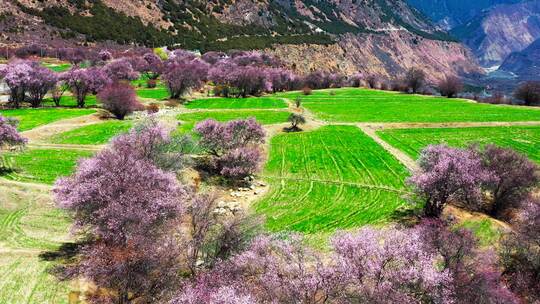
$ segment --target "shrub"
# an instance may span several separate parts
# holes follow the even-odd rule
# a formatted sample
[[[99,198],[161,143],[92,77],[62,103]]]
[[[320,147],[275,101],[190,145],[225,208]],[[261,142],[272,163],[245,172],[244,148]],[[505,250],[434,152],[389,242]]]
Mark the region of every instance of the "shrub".
[[[273,93],[278,92],[290,90],[292,89],[295,76],[289,71],[281,68],[273,68],[267,70],[268,80],[271,84]]]
[[[156,88],[157,86],[157,81],[154,79],[148,79],[146,83],[147,83],[147,88]]]
[[[271,91],[271,83],[269,82],[267,73],[264,68],[249,66],[239,66],[230,71],[230,86],[234,88],[237,92],[237,97],[246,97],[249,95],[257,96],[266,91]]]
[[[59,83],[56,84],[56,85],[51,91],[52,98],[54,103],[56,107],[60,106],[60,104],[62,97],[69,88],[65,83],[61,82]],[[62,79],[63,76],[61,74],[58,78],[58,79]]]
[[[215,87],[214,85],[213,92],[215,96],[229,97],[229,87],[222,85],[216,85]]]
[[[300,108],[301,107],[302,99],[299,95],[297,98],[296,96],[294,103],[295,101],[295,104],[296,108]]]
[[[85,103],[85,99],[88,94],[98,92],[111,83],[110,79],[102,69],[93,67],[95,68],[77,69],[73,69],[62,75],[62,79],[72,90],[76,98],[78,107],[84,107]]]
[[[50,90],[54,88],[57,82],[57,76],[50,70],[48,68],[36,65],[32,68],[31,76],[27,84],[25,85],[27,89],[30,96],[30,100],[31,106],[35,108],[40,106],[45,96]]]
[[[515,90],[514,95],[515,98],[524,102],[524,104],[528,106],[540,103],[540,81],[529,81],[522,84]]]
[[[42,102],[45,95],[53,88],[57,81],[56,75],[48,69],[42,66],[37,62],[17,60],[0,69],[0,78],[3,78],[10,90],[10,103],[16,108],[20,107],[21,103],[25,101],[26,95],[28,93],[32,107],[39,107]]]
[[[354,74],[349,78],[350,84],[353,87],[361,87],[363,84],[364,79],[364,75],[362,73],[358,72]]]
[[[117,81],[124,80],[128,81],[131,80],[135,80],[139,78],[139,73],[135,71],[132,65],[129,60],[125,58],[121,58],[113,61],[107,64],[103,69],[104,71],[112,81]]]
[[[524,207],[521,212],[518,220],[513,231],[507,234],[503,240],[500,255],[504,269],[504,277],[508,282],[512,290],[521,295],[526,302],[533,303],[540,301],[540,252],[539,248],[540,240],[540,201],[531,197],[522,204]]]
[[[455,76],[446,76],[444,80],[440,81],[439,86],[439,90],[442,96],[445,96],[449,98],[453,98],[454,97],[463,90],[463,84],[460,78],[459,78]]]
[[[211,164],[214,170],[224,177],[235,180],[239,180],[255,173],[262,159],[261,152],[258,145],[264,143],[265,132],[261,125],[257,123],[255,119],[251,118],[246,120],[235,120],[224,123],[220,123],[214,120],[210,119],[201,122],[196,125],[195,130],[201,137],[199,143],[204,150],[211,158]]]
[[[402,231],[394,229],[378,229],[364,228],[357,232],[343,233],[333,237],[332,244],[335,253],[326,259],[320,253],[305,246],[298,235],[287,235],[281,238],[269,236],[261,236],[254,239],[246,250],[219,264],[214,269],[202,274],[178,293],[172,303],[181,304],[205,302],[214,303],[312,303],[350,303],[352,298],[357,303],[421,303],[424,298],[437,303],[452,303],[452,283],[447,271],[438,271],[435,256],[426,252],[419,243],[420,239],[419,232],[413,229]]]
[[[261,151],[256,147],[240,147],[227,152],[216,160],[215,167],[219,169],[219,174],[226,178],[234,180],[241,180],[252,175],[258,171],[262,162],[262,158]]]
[[[155,103],[150,103],[150,104],[146,106],[146,110],[149,114],[153,114],[158,113],[160,109],[159,104]]]
[[[524,156],[511,149],[502,148],[492,145],[487,145],[482,153],[484,167],[495,177],[486,184],[486,190],[490,191],[492,197],[491,204],[488,208],[489,214],[495,217],[500,217],[509,209],[518,206],[528,195],[531,190],[538,185],[540,181],[540,177],[537,173],[539,169],[537,165]]]
[[[75,174],[57,181],[53,190],[56,204],[70,213],[74,220],[74,229],[82,235],[86,241],[81,247],[72,263],[67,265],[60,271],[61,277],[67,279],[83,276],[101,288],[114,291],[106,295],[114,302],[127,303],[134,297],[148,300],[160,297],[162,291],[178,283],[179,274],[178,252],[181,248],[174,237],[170,237],[174,232],[177,221],[185,211],[189,197],[187,189],[178,184],[174,174],[162,171],[131,146],[118,145],[101,151],[94,157],[80,162]]]
[[[366,80],[367,83],[369,88],[374,89],[376,89],[378,87],[379,81],[379,77],[375,75],[371,75],[367,77]]]
[[[104,88],[97,96],[97,97],[103,105],[103,108],[112,113],[117,119],[123,120],[125,116],[130,114],[138,108],[140,107],[140,103],[138,102],[135,90],[129,84],[116,82]]]
[[[304,79],[304,85],[312,89],[321,89],[328,88],[330,87],[330,83],[328,75],[320,71],[314,71],[306,76]]]
[[[478,249],[478,243],[471,231],[463,228],[457,228],[447,224],[440,220],[423,220],[417,228],[420,232],[423,246],[428,253],[441,257],[438,264],[443,270],[448,272],[452,280],[452,287],[456,303],[519,303],[518,298],[508,290],[496,260],[492,254]]]
[[[191,89],[196,89],[202,86],[207,76],[208,70],[207,64],[199,60],[187,61],[189,62],[181,61],[176,61],[169,63],[162,78],[168,89],[170,94],[170,98],[177,99],[181,97]]]
[[[154,53],[148,53],[143,56],[143,58],[145,61],[146,65],[140,71],[144,73],[144,74],[148,79],[153,80],[157,79],[163,73],[165,68],[165,64],[164,63],[160,57]]]
[[[112,53],[107,50],[101,50],[98,55],[100,60],[104,62],[107,62],[112,60],[113,58]]]
[[[427,217],[439,217],[447,203],[451,201],[462,202],[466,204],[469,208],[473,209],[478,205],[481,200],[481,185],[490,181],[492,177],[488,171],[483,167],[481,160],[475,150],[465,150],[453,148],[443,145],[433,145],[426,148],[422,151],[418,162],[420,169],[407,181],[414,186],[416,192],[425,200],[424,213]]]
[[[305,86],[302,90],[302,94],[306,96],[310,95],[312,94],[312,90],[311,88],[306,86],[306,88]]]
[[[6,146],[10,146],[23,145],[27,143],[27,140],[21,136],[17,130],[18,121],[13,119],[7,118],[1,115],[0,116],[0,148]]]
[[[298,126],[298,125],[307,123],[306,122],[306,120],[303,115],[292,113],[291,113],[288,118],[288,120],[291,124],[291,127],[287,128],[286,127],[286,131],[294,132],[301,131],[301,130]]]
[[[210,51],[211,52],[207,52],[201,56],[201,59],[209,64],[213,65],[217,63],[219,61],[227,57],[227,55],[226,54],[222,52],[218,52]]]
[[[10,95],[9,100],[14,108],[20,108],[21,103],[25,101],[25,97],[28,90],[28,84],[31,80],[33,71],[36,63],[29,61],[14,61],[0,69],[0,76],[6,83],[10,90]]]
[[[407,71],[407,72],[405,76],[404,82],[411,93],[415,94],[419,92],[420,90],[424,85],[426,76],[424,71],[416,68],[412,68]]]
[[[511,104],[511,101],[501,92],[495,92],[491,95],[493,96],[481,98],[479,101],[482,103],[497,104]]]

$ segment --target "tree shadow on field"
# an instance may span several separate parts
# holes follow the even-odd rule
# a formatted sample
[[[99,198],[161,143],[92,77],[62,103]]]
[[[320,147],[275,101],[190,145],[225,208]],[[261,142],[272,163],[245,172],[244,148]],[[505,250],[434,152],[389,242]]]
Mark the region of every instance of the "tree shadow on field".
[[[58,249],[49,251],[45,251],[39,254],[39,258],[44,261],[50,261],[66,263],[74,259],[80,252],[86,243],[82,242],[74,243],[76,242],[66,242],[61,245]]]
[[[396,209],[390,216],[390,220],[406,227],[411,227],[419,223],[421,219],[421,213],[422,209],[414,206],[403,206]]]

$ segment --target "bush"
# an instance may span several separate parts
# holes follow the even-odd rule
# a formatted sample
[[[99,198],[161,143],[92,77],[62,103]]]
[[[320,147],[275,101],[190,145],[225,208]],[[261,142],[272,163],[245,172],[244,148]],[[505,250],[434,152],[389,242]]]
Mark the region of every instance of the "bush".
[[[481,160],[475,150],[465,150],[453,148],[443,145],[431,145],[423,150],[418,161],[420,170],[414,173],[408,182],[413,185],[418,195],[425,201],[424,212],[425,216],[430,217],[439,217],[447,204],[451,201],[465,203],[471,209],[475,208],[481,201],[481,186],[492,178],[489,171],[484,168]]]
[[[518,87],[514,93],[515,98],[524,102],[524,104],[528,106],[540,103],[540,81],[529,81],[522,84]]]
[[[463,90],[463,85],[462,80],[455,76],[446,76],[444,80],[442,80],[439,84],[439,90],[442,96],[445,96],[449,98],[453,98],[454,97]]]
[[[137,99],[136,92],[130,84],[116,82],[106,87],[99,93],[97,97],[103,105],[103,108],[112,113],[117,119],[123,120],[125,116],[130,114],[141,106]]]
[[[300,108],[301,107],[302,99],[299,95],[298,97],[296,97],[294,101],[296,108]]]
[[[407,71],[404,81],[404,82],[411,93],[415,94],[419,92],[420,90],[424,85],[426,76],[424,71],[416,68],[412,68]]]
[[[307,123],[306,122],[306,120],[303,115],[293,113],[292,112],[288,118],[288,120],[291,124],[291,127],[285,129],[286,131],[291,132],[297,132],[302,130],[298,127],[298,125]]]
[[[489,97],[480,98],[479,101],[479,102],[483,103],[496,104],[511,104],[511,101],[501,92],[495,92]]]
[[[94,68],[80,69],[73,69],[62,75],[61,80],[65,81],[65,84],[71,88],[76,98],[78,107],[84,107],[85,103],[85,99],[88,94],[98,92],[111,83],[111,80],[103,70],[99,68],[93,67]]]
[[[146,83],[147,84],[147,88],[148,88],[152,89],[157,87],[157,81],[154,79],[148,79]]]
[[[306,86],[306,88],[305,86],[302,90],[302,94],[307,96],[312,94],[312,90],[311,88]]]
[[[525,156],[511,149],[501,148],[494,145],[488,145],[482,152],[484,167],[495,177],[485,186],[486,190],[490,191],[492,197],[490,206],[487,209],[490,215],[500,218],[510,209],[517,206],[529,195],[530,191],[540,183],[540,177],[537,173],[539,169],[537,165],[531,161]]]
[[[253,174],[257,171],[262,160],[262,156],[261,151],[258,146],[264,142],[265,132],[261,125],[251,118],[246,120],[235,120],[223,123],[210,119],[201,122],[196,125],[195,130],[201,137],[199,143],[206,153],[210,158],[210,164],[215,172],[226,178],[238,181]]]
[[[150,104],[146,106],[146,110],[149,114],[153,114],[158,113],[160,109],[159,104],[155,103],[150,103]]]
[[[367,83],[369,88],[374,89],[376,89],[378,87],[379,79],[378,77],[374,75],[371,75],[367,77],[366,80]]]
[[[208,70],[208,65],[200,60],[194,60],[189,62],[179,61],[169,62],[166,71],[162,77],[169,91],[171,99],[178,99],[192,89],[196,89],[202,86],[207,76]]]

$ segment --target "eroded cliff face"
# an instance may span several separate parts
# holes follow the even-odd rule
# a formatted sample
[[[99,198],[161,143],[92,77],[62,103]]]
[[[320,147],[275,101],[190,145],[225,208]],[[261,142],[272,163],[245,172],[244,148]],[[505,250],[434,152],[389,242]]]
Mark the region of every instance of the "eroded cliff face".
[[[531,80],[538,80],[540,73],[540,39],[538,39],[522,51],[513,53],[508,56],[505,60],[501,66],[499,70],[511,73],[520,79]]]
[[[273,53],[299,72],[304,73],[319,69],[350,74],[360,71],[369,74],[375,74],[389,79],[401,76],[408,68],[417,67],[424,69],[432,82],[448,74],[468,74],[481,72],[470,52],[459,43],[451,42],[432,24],[402,0],[331,0],[325,1],[305,0],[211,0],[207,1],[187,0],[100,0],[107,8],[141,20],[144,25],[160,29],[168,44],[173,41],[181,44],[191,40],[191,48],[196,49],[212,40],[245,42],[262,38],[270,42],[264,44],[268,52]],[[39,11],[49,7],[60,11],[67,8],[74,16],[91,16],[94,1],[76,2],[65,0],[37,1],[31,0],[3,0],[8,4],[0,8],[0,14],[6,11],[16,15],[5,18],[24,30],[12,35],[8,43],[28,41],[49,44],[60,36],[60,32],[76,35],[70,42],[75,43],[84,42],[90,33],[80,33],[81,27],[54,28],[55,23],[48,22],[38,13],[23,13],[19,5]],[[320,35],[327,38],[316,40],[312,39],[300,40],[300,38]],[[272,40],[272,37],[288,36],[288,40]],[[233,50],[237,45],[232,43],[226,46]],[[300,44],[306,40],[313,44]],[[178,38],[182,34],[187,36]]]
[[[345,35],[340,39],[339,43],[327,46],[301,45],[281,45],[267,51],[279,57],[291,67],[300,73],[305,74],[316,69],[321,69],[333,72],[340,71],[349,75],[359,71],[367,75],[377,75],[389,79],[395,79],[403,76],[409,68],[414,67],[425,70],[429,81],[435,83],[448,75],[472,75],[485,73],[477,63],[470,50],[459,43],[429,40],[403,31],[394,31],[386,35],[372,34]]]
[[[489,66],[500,65],[505,59],[510,54],[524,49],[537,39],[540,38],[540,1],[530,1],[530,2],[508,5],[501,5],[494,8],[488,12],[472,20],[467,24],[459,28],[454,29],[453,32],[459,37],[463,39],[464,43],[471,47],[482,65]]]

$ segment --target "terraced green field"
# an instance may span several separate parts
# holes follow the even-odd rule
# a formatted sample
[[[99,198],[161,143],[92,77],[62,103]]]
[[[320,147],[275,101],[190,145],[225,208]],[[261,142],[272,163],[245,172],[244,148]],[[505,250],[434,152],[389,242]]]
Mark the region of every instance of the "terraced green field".
[[[256,204],[255,211],[266,216],[268,228],[272,230],[294,230],[308,233],[323,232],[388,221],[397,209],[404,204],[402,196],[405,192],[404,180],[408,174],[406,169],[392,156],[356,127],[350,126],[327,126],[314,131],[276,135],[271,141],[270,156],[263,174],[270,184],[271,192],[261,201]]]
[[[60,120],[72,118],[91,114],[96,112],[95,110],[89,109],[73,109],[51,108],[41,108],[39,109],[22,109],[0,110],[0,115],[17,118],[20,122],[18,127],[19,131],[25,131]]]
[[[89,145],[98,145],[105,144],[113,137],[119,134],[127,132],[132,127],[133,123],[132,121],[128,121],[111,120],[102,123],[80,127],[63,133],[57,134],[50,138],[49,142],[57,144],[66,144]]]
[[[16,171],[3,177],[19,181],[34,182],[38,183],[53,184],[57,178],[70,175],[74,170],[79,159],[92,156],[94,152],[77,150],[57,149],[30,149],[20,152],[11,152],[4,155],[13,165]]]
[[[59,282],[48,273],[52,263],[40,259],[39,254],[45,251],[56,249],[62,243],[68,241],[70,222],[63,212],[55,208],[47,195],[34,192],[22,191],[16,188],[0,186],[0,303],[20,304],[27,303],[67,303],[68,295],[68,287],[66,283]]]
[[[540,121],[540,109],[516,106],[481,104],[465,100],[415,95],[409,95],[397,93],[364,89],[346,88],[347,89],[314,91],[313,95],[305,96],[299,92],[278,94],[280,96],[293,99],[299,96],[303,101],[302,105],[311,111],[320,119],[332,122],[479,122],[498,121],[502,122],[521,121]]]
[[[231,111],[205,111],[181,114],[177,116],[177,119],[183,122],[180,128],[180,132],[187,132],[191,131],[196,123],[203,120],[211,118],[222,122],[237,119],[245,119],[253,117],[262,124],[274,124],[286,122],[290,113],[285,111],[261,110],[233,110]]]
[[[421,150],[429,144],[438,144],[443,143],[457,147],[464,147],[472,143],[485,144],[492,143],[504,147],[508,147],[527,155],[531,159],[540,164],[540,126],[514,126],[510,127],[486,127],[464,128],[428,128],[406,129],[389,129],[378,132],[379,136],[384,140],[393,146],[401,150],[413,158],[417,158]]]
[[[272,97],[261,97],[259,98],[253,97],[249,98],[215,98],[199,99],[191,101],[186,105],[187,108],[192,109],[256,109],[279,108],[287,108],[286,102],[280,98]]]

